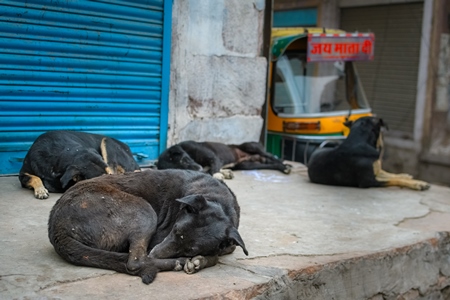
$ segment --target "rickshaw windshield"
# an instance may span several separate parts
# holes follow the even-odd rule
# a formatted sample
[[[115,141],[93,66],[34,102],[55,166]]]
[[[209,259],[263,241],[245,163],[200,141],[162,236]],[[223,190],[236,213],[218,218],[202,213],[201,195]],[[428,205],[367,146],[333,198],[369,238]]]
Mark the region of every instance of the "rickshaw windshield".
[[[340,61],[332,62],[306,62],[306,53],[292,52],[285,52],[276,62],[276,71],[274,75],[274,90],[272,102],[272,107],[276,115],[285,116],[293,116],[317,114],[324,115],[336,114],[338,112],[360,109],[368,109],[369,105],[362,87],[358,79],[356,68],[352,62],[344,62]]]

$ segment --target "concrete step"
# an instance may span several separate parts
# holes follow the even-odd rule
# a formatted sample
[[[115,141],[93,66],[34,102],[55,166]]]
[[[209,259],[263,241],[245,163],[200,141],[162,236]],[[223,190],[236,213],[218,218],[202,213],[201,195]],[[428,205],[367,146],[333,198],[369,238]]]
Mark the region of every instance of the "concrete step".
[[[398,299],[450,299],[450,217],[450,188],[434,185],[428,191],[420,192],[393,187],[387,188],[363,189],[323,186],[309,183],[304,165],[294,164],[295,168],[291,176],[274,171],[247,171],[235,172],[235,179],[226,181],[237,196],[241,207],[241,222],[239,230],[249,252],[246,257],[239,247],[233,254],[221,257],[219,264],[191,275],[180,272],[161,272],[150,286],[143,284],[139,278],[110,271],[69,265],[54,252],[47,236],[47,224],[49,211],[60,195],[52,193],[49,199],[40,201],[34,198],[31,191],[21,188],[17,177],[0,177],[0,299],[7,299],[145,299]]]

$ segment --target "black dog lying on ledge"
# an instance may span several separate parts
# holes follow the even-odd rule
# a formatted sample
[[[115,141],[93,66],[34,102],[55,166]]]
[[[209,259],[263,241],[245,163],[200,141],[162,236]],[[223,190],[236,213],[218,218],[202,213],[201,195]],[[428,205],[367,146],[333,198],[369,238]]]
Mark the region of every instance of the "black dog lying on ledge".
[[[157,169],[187,169],[200,171],[204,171],[219,179],[230,179],[234,177],[230,170],[244,170],[267,169],[278,170],[286,174],[290,174],[292,166],[284,163],[273,155],[265,151],[262,145],[256,142],[249,142],[238,145],[227,145],[222,143],[210,142],[185,141],[174,145],[164,151],[158,158],[156,165]]]
[[[50,241],[59,255],[71,264],[108,269],[141,277],[143,282],[148,284],[153,281],[158,271],[180,270],[184,269],[186,273],[193,273],[216,264],[219,256],[232,253],[238,244],[248,254],[243,241],[237,230],[240,216],[240,209],[234,194],[223,182],[203,173],[185,170],[160,170],[103,176],[78,183],[65,192],[55,204],[51,211],[48,224],[48,232]]]
[[[39,136],[30,148],[24,159],[23,165],[19,173],[19,177],[22,187],[33,189],[35,197],[39,199],[45,199],[49,197],[49,192],[63,192],[79,181],[96,177],[106,174],[110,174],[139,171],[140,169],[134,158],[128,145],[116,139],[102,135],[83,132],[71,131],[49,131]]]
[[[364,117],[352,122],[348,122],[344,125],[350,127],[350,132],[347,138],[340,145],[335,148],[325,148],[317,150],[312,154],[308,164],[308,174],[311,181],[315,183],[330,185],[358,187],[362,188],[395,186],[404,187],[416,190],[427,190],[431,186],[426,182],[412,179],[412,176],[405,174],[391,174],[381,169],[383,148],[382,129],[385,125],[382,119],[374,117]]]

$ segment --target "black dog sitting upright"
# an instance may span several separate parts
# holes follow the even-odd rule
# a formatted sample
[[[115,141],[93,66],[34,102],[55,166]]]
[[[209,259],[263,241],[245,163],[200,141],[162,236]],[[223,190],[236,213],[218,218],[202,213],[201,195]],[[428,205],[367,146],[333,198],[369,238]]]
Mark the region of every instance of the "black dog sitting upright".
[[[115,139],[101,135],[82,132],[70,131],[49,131],[39,136],[32,145],[24,159],[23,165],[19,173],[19,177],[22,187],[33,189],[36,198],[41,199],[45,199],[49,197],[48,192],[63,192],[78,181],[103,175],[136,171],[141,170],[133,157],[130,148],[122,142]]]
[[[232,172],[226,172],[225,168],[233,170],[244,170],[267,169],[278,170],[288,175],[291,170],[291,166],[284,163],[273,155],[265,151],[260,143],[254,142],[249,142],[238,145],[227,145],[222,143],[186,141],[174,145],[167,149],[160,155],[156,164],[158,169],[187,169],[201,171],[205,171],[219,179],[223,179],[222,173],[227,179],[232,178]]]
[[[409,174],[394,174],[384,171],[381,166],[383,149],[382,129],[385,125],[382,119],[374,117],[364,117],[357,120],[353,123],[349,121],[346,125],[350,128],[350,132],[347,138],[340,145],[335,148],[325,148],[315,151],[310,158],[308,165],[308,174],[311,181],[315,183],[341,186],[362,187],[360,188],[395,186],[405,187],[416,190],[426,190],[431,186],[424,181],[414,180]]]
[[[161,170],[103,176],[78,183],[64,193],[51,210],[48,231],[50,240],[58,254],[68,262],[78,265],[108,269],[141,277],[144,284],[152,282],[158,271],[181,270],[191,273],[216,264],[219,256],[232,253],[238,245],[242,247],[245,254],[249,254],[237,230],[240,216],[240,209],[234,194],[223,182],[203,173],[185,170]]]

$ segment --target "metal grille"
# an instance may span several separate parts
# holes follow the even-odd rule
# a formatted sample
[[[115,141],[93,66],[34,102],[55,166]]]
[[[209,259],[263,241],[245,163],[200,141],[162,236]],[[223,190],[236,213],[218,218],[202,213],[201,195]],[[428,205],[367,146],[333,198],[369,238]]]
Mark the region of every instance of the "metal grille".
[[[17,173],[21,166],[21,161],[37,136],[49,130],[75,130],[103,134],[117,138],[128,144],[134,153],[139,153],[139,158],[155,159],[165,145],[167,128],[168,74],[170,55],[170,27],[171,1],[102,1],[57,1],[30,0],[26,1],[2,1],[0,8],[0,174]]]

